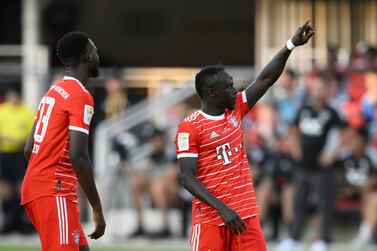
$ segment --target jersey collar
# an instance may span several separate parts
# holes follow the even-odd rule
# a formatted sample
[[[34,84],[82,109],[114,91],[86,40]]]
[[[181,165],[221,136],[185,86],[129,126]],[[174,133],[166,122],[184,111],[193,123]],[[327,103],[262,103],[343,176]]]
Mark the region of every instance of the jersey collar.
[[[225,113],[221,115],[215,116],[210,115],[205,113],[201,110],[199,110],[199,113],[206,118],[212,120],[221,120],[225,118]]]
[[[63,79],[66,80],[72,80],[76,82],[76,83],[80,85],[80,86],[84,91],[88,92],[84,85],[77,79],[73,77],[69,76],[64,76]]]

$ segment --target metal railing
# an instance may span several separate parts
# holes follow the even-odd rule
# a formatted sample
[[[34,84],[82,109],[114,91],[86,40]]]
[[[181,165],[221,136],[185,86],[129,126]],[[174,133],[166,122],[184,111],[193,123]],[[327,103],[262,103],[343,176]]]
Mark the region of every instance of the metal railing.
[[[108,170],[109,159],[111,156],[111,141],[113,137],[120,133],[128,130],[146,121],[150,120],[151,117],[160,111],[179,103],[192,96],[195,92],[192,81],[190,81],[184,87],[173,92],[163,97],[156,97],[140,102],[121,113],[117,118],[106,120],[98,126],[94,139],[94,163],[97,176],[104,176]]]

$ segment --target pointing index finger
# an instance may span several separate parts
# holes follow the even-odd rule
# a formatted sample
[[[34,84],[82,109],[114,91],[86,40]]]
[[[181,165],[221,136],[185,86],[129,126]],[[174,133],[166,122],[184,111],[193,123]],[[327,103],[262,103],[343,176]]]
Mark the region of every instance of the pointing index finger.
[[[303,26],[305,29],[307,27],[310,21],[310,19],[308,19]]]

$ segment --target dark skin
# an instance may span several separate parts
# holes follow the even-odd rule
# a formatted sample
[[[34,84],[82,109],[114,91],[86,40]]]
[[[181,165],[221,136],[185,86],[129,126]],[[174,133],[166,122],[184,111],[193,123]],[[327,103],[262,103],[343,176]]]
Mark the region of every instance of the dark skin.
[[[179,159],[179,172],[181,184],[194,196],[205,203],[217,210],[228,229],[235,235],[243,234],[247,230],[247,226],[238,214],[234,210],[212,195],[196,177],[197,167],[197,157],[185,157]],[[226,109],[234,109],[237,91],[233,85],[233,79],[227,72],[223,71],[216,74],[211,83],[208,84],[205,92],[202,96],[202,111],[213,116],[223,115]],[[246,88],[246,96],[251,109],[256,103],[267,91],[279,77],[283,71],[287,60],[291,52],[285,45],[262,70],[258,75],[255,81]],[[314,34],[314,31],[307,21],[304,25],[299,28],[293,36],[291,40],[295,46],[305,45]]]
[[[93,169],[88,152],[88,145],[89,139],[87,134],[78,131],[70,130],[69,140],[70,138],[69,151],[71,162],[77,176],[80,185],[84,191],[93,209],[93,219],[95,227],[94,231],[88,236],[92,239],[98,239],[105,233],[106,224],[99,195],[96,187],[93,173]],[[70,76],[76,78],[85,86],[88,84],[89,78],[98,76],[98,70],[99,58],[96,47],[93,42],[89,39],[86,52],[82,57],[80,61],[77,65],[70,65],[66,66],[66,76]],[[29,161],[34,143],[34,137],[35,125],[34,125],[25,147],[24,151],[26,159]],[[80,251],[88,251],[90,250],[88,246],[80,246]]]

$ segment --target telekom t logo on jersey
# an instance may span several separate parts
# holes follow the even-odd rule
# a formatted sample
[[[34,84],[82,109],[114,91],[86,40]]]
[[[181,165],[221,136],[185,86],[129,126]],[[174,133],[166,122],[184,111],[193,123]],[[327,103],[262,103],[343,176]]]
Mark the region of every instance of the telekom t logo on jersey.
[[[216,147],[216,152],[218,161],[219,160],[223,160],[223,164],[221,165],[227,165],[231,163],[231,159],[230,161],[229,157],[232,156],[232,152],[230,147],[230,143],[228,142],[224,144]]]

